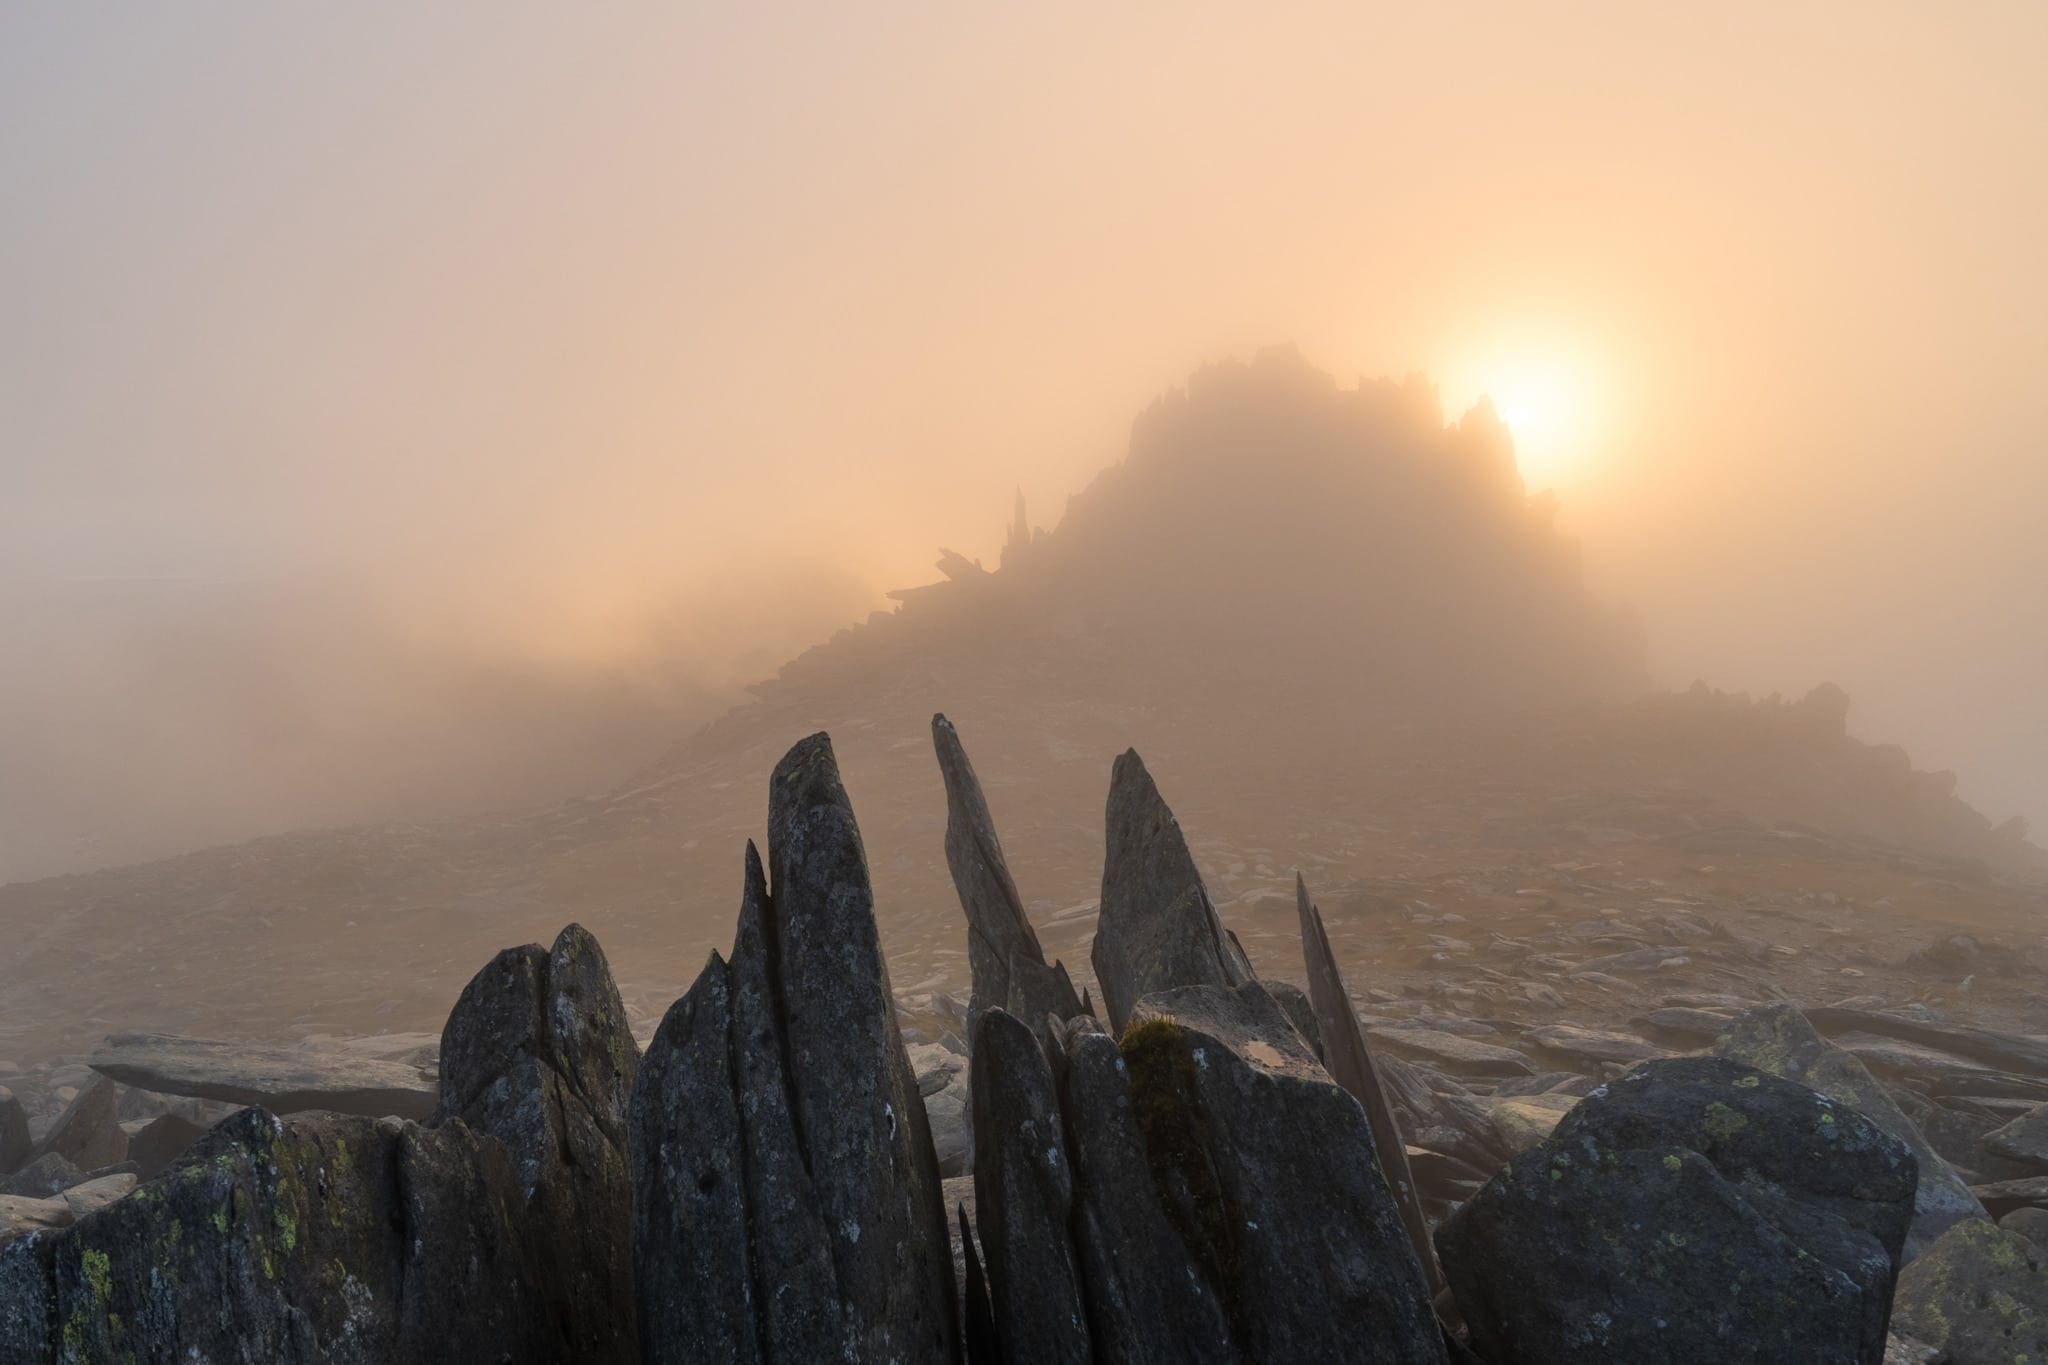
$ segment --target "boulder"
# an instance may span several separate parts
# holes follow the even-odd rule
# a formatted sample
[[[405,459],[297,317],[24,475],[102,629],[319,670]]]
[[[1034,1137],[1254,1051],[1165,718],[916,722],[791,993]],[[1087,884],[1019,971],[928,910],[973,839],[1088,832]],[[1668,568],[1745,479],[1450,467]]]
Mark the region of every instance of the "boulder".
[[[59,1156],[84,1171],[115,1164],[126,1157],[127,1136],[117,1118],[118,1088],[111,1080],[96,1078],[75,1097],[44,1136],[36,1151],[38,1156]]]
[[[1546,1139],[1503,1168],[1438,1230],[1438,1249],[1476,1349],[1487,1358],[1543,1365],[1551,1362],[1872,1362],[1882,1357],[1897,1261],[1913,1214],[1916,1163],[1910,1148],[1867,1118],[1820,1093],[1725,1059],[1688,1058],[1649,1062],[1587,1096]]]
[[[1981,1140],[1984,1147],[1996,1155],[2034,1167],[2048,1166],[2048,1104],[2044,1104],[1985,1134]]]
[[[1992,1218],[1998,1219],[2017,1209],[2028,1207],[2048,1208],[2048,1175],[1999,1181],[1971,1187],[1972,1194]]]
[[[1955,1224],[1900,1274],[1892,1316],[1895,1331],[1939,1349],[1957,1365],[2048,1360],[2048,1251],[2018,1233],[1981,1221]]]
[[[1715,1043],[1714,1054],[1818,1090],[1841,1104],[1854,1107],[1911,1148],[1918,1162],[1919,1179],[1915,1197],[1915,1215],[1906,1244],[1906,1256],[1912,1257],[1958,1220],[1986,1218],[1986,1212],[1954,1169],[1933,1148],[1884,1087],[1872,1077],[1859,1058],[1824,1040],[1795,1005],[1780,1004],[1761,1007],[1743,1016]]]
[[[948,1221],[922,1095],[904,1049],[877,932],[865,853],[827,738],[820,733],[795,745],[771,776],[768,869],[751,846],[732,960],[713,959],[657,1033],[632,1104],[632,1148],[637,1188],[632,1243],[638,1276],[655,1296],[645,1310],[649,1361],[706,1359],[951,1361],[957,1353],[958,1327]],[[719,1249],[696,1245],[697,1226],[739,1230],[739,1240]]]
[[[950,720],[938,713],[931,723],[934,745],[947,794],[948,812],[945,846],[948,865],[969,928],[967,937],[972,985],[969,1024],[985,1010],[999,1006],[1037,1029],[1049,1014],[1065,1020],[1084,1011],[1063,964],[1048,965],[1007,865],[981,785]]]
[[[151,1178],[195,1143],[207,1129],[176,1113],[163,1113],[152,1119],[122,1126],[129,1132],[128,1158],[136,1164],[142,1179]]]
[[[0,1086],[0,1176],[11,1174],[28,1161],[34,1147],[25,1108],[9,1087]]]
[[[2006,1214],[1997,1221],[1999,1227],[2025,1237],[2044,1250],[2048,1252],[2048,1209],[2033,1207],[2021,1207]]]
[[[1426,1283],[1377,1156],[1369,1121],[1359,1102],[1329,1077],[1264,988],[1249,980],[1236,987],[1197,985],[1155,993],[1140,1001],[1120,1045],[1153,1184],[1195,1271],[1218,1300],[1234,1344],[1249,1358],[1263,1360],[1359,1359],[1410,1362],[1443,1361],[1445,1350]]]
[[[923,1103],[942,1179],[966,1174],[972,1166],[973,1130],[969,1111],[970,1099],[969,1070],[967,1058],[939,1044],[919,1044],[906,1049]]]
[[[1518,1153],[1548,1137],[1579,1100],[1577,1096],[1554,1094],[1497,1098],[1490,1104],[1490,1116],[1501,1143],[1509,1151]]]
[[[0,1195],[37,1198],[55,1195],[84,1179],[85,1175],[68,1159],[53,1153],[46,1153],[36,1158],[0,1182]]]
[[[91,1056],[90,1065],[104,1076],[151,1092],[261,1107],[280,1114],[313,1110],[425,1120],[433,1111],[440,1096],[434,1081],[410,1064],[350,1054],[324,1052],[302,1047],[245,1044],[161,1034],[110,1035]]]
[[[1122,1031],[1139,999],[1153,991],[1202,984],[1233,987],[1255,978],[1241,947],[1223,927],[1175,818],[1135,750],[1127,750],[1114,764],[1106,814],[1106,853],[1096,937],[1090,954],[1112,1030]]]
[[[1074,1190],[1058,1096],[1044,1048],[1031,1028],[1002,1009],[990,1008],[977,1017],[973,1037],[972,1110],[978,1157],[975,1168],[976,1222],[985,1267],[996,1360],[1012,1365],[1086,1364],[1093,1359],[1079,1267],[1069,1233]]]

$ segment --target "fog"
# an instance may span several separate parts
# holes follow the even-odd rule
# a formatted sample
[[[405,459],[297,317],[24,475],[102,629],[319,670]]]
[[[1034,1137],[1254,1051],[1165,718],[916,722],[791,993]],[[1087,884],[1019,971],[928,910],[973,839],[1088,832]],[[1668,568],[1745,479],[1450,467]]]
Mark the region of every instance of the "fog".
[[[1848,690],[1859,735],[1902,743],[1988,814],[2048,821],[2048,539],[2039,529],[2048,483],[2048,179],[2048,8],[2021,0],[1950,13],[1908,3],[1658,11],[1617,4],[1503,8],[1479,18],[1304,5],[1279,16],[1179,7],[730,12],[370,5],[317,13],[207,5],[129,14],[13,6],[0,26],[0,878],[44,875],[301,825],[512,807],[613,784],[799,649],[926,580],[939,545],[993,560],[1018,487],[1042,524],[1123,451],[1134,416],[1197,365],[1284,341],[1338,376],[1429,374],[1452,415],[1491,392],[1516,431],[1525,481],[1554,491],[1598,590],[1643,621],[1656,683],[1798,693],[1825,679]]]

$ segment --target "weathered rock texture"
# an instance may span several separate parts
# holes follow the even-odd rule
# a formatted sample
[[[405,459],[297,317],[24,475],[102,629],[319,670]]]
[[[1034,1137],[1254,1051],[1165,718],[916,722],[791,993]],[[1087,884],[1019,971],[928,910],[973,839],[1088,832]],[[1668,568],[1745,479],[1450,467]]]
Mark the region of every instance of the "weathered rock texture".
[[[1379,1166],[1386,1178],[1411,1245],[1433,1295],[1443,1289],[1444,1282],[1404,1144],[1374,1060],[1328,940],[1318,908],[1310,901],[1304,879],[1296,876],[1297,906],[1308,982],[1321,1058],[1334,1080],[1358,1100],[1367,1117]]]
[[[1912,1148],[1919,1165],[1914,1217],[1904,1250],[1908,1259],[1918,1255],[1950,1226],[1963,1219],[1986,1219],[1988,1215],[1963,1180],[1935,1150],[1858,1058],[1821,1038],[1797,1007],[1780,1003],[1753,1011],[1740,1018],[1714,1045],[1715,1054],[1815,1089],[1840,1103],[1854,1108]]]
[[[1121,1032],[1140,998],[1156,990],[1199,984],[1234,987],[1255,978],[1241,947],[1222,925],[1176,820],[1135,750],[1127,750],[1114,764],[1106,814],[1106,853],[1097,931],[1091,955],[1111,1027]]]
[[[36,1156],[59,1156],[83,1171],[97,1169],[125,1159],[128,1135],[120,1128],[117,1112],[118,1087],[107,1079],[97,1078],[75,1097],[37,1147]]]
[[[0,1251],[0,1359],[27,1364],[52,1361],[377,1362],[400,1360],[630,1361],[638,1357],[624,1249],[627,1214],[620,1101],[633,1073],[634,1049],[602,956],[586,933],[572,925],[549,952],[535,947],[502,954],[465,991],[444,1033],[444,1054],[459,1060],[449,1073],[445,1112],[432,1127],[396,1119],[314,1112],[285,1118],[248,1108],[226,1119],[153,1181],[56,1232],[18,1240]]]
[[[1050,1066],[1036,1033],[1002,1009],[990,1009],[977,1019],[972,1042],[975,1062],[970,1083],[975,1128],[981,1139],[975,1173],[977,1221],[984,1258],[998,1360],[1014,1365],[1085,1364],[1092,1359],[1082,1283],[1069,1232],[1074,1194],[1063,1122]]]
[[[2048,1251],[2013,1231],[1986,1223],[1968,1222],[1955,1225],[1904,1270],[1899,1280],[1893,1318],[1894,1330],[1946,1352],[1941,1358],[1962,1365],[2048,1360]]]
[[[156,1093],[224,1101],[285,1114],[313,1110],[426,1120],[440,1098],[434,1081],[409,1064],[304,1048],[235,1043],[159,1034],[120,1034],[109,1037],[90,1057],[91,1067],[112,1079]]]
[[[714,957],[656,1034],[631,1111],[636,1194],[632,1248],[646,1292],[642,1321],[647,1359],[951,1361],[960,1351],[950,1244],[936,1160],[919,1091],[898,1030],[860,837],[826,737],[818,734],[792,748],[770,780],[768,881],[751,847],[738,931],[730,964]]]
[[[1859,1113],[1815,1091],[1722,1058],[1652,1061],[1592,1093],[1542,1142],[1517,1156],[1437,1232],[1442,1262],[1477,1349],[1490,1359],[1542,1365],[1569,1362],[1876,1362],[1883,1357],[1894,1280],[1913,1209],[1916,1163],[1910,1148]]]
[[[12,1173],[28,1160],[34,1147],[25,1109],[10,1089],[0,1085],[0,1176]]]
[[[1250,1359],[1428,1362],[1443,1359],[1443,1344],[1428,1289],[1379,1164],[1369,1123],[1360,1103],[1330,1078],[1261,985],[1248,981],[1235,988],[1199,984],[1155,993],[1140,1001],[1121,1046],[1153,1184],[1198,1276],[1213,1290],[1237,1347]]]
[[[1049,1014],[1065,1020],[1084,1011],[1062,963],[1047,964],[1008,867],[980,784],[952,723],[941,713],[932,719],[933,740],[948,799],[948,818],[945,844],[948,866],[967,922],[972,989],[969,1023],[989,1008],[1002,1008],[1037,1029]]]

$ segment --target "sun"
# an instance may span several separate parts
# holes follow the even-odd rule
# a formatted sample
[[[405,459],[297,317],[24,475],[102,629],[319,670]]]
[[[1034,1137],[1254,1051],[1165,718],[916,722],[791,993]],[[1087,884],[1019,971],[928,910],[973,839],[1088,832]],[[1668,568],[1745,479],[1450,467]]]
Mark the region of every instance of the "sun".
[[[1588,357],[1562,344],[1523,343],[1491,348],[1458,367],[1446,388],[1453,416],[1484,395],[1513,435],[1518,467],[1530,492],[1567,486],[1586,474],[1600,434],[1595,367]]]

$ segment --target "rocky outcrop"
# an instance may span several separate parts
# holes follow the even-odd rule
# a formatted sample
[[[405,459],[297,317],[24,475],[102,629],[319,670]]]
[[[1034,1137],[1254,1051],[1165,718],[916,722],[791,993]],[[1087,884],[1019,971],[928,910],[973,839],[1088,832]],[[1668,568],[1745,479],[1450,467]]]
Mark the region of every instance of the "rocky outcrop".
[[[303,1048],[225,1042],[160,1034],[120,1034],[111,1036],[91,1055],[90,1065],[106,1077],[156,1093],[222,1101],[283,1114],[312,1110],[426,1120],[440,1099],[435,1081],[408,1064]]]
[[[1812,1088],[1859,1111],[1912,1149],[1919,1165],[1914,1214],[1904,1252],[1910,1260],[1961,1219],[1986,1219],[1985,1210],[1953,1168],[1943,1159],[1857,1057],[1823,1040],[1795,1005],[1779,1004],[1756,1009],[1740,1018],[1714,1045],[1715,1054]]]
[[[1916,1163],[1909,1147],[1863,1115],[1817,1092],[1723,1058],[1652,1061],[1594,1092],[1568,1114],[1549,1138],[1519,1155],[1438,1230],[1438,1248],[1474,1345],[1487,1358],[1543,1365],[1548,1362],[1875,1362],[1883,1356],[1893,1285],[1913,1209]]]
[[[1378,1164],[1388,1183],[1405,1230],[1433,1296],[1445,1287],[1419,1194],[1406,1154],[1406,1147],[1370,1049],[1331,948],[1319,909],[1310,901],[1304,879],[1296,875],[1297,913],[1321,1059],[1333,1078],[1360,1103],[1366,1115]]]
[[[2048,1104],[2043,1104],[1983,1135],[1981,1141],[1984,1148],[1995,1155],[2033,1167],[2048,1167]]]
[[[442,1112],[431,1127],[399,1119],[312,1112],[283,1118],[253,1107],[231,1115],[149,1183],[122,1198],[132,1174],[66,1190],[71,1227],[16,1241],[0,1253],[0,1359],[25,1362],[102,1359],[292,1362],[442,1359],[631,1361],[637,1356],[624,1239],[627,1216],[620,1102],[633,1070],[633,1044],[601,953],[586,933],[572,925],[549,951],[536,947],[503,953],[465,991],[444,1032],[443,1054],[452,1058]]]
[[[987,1009],[1000,1007],[1038,1029],[1049,1014],[1065,1020],[1084,1011],[1062,963],[1048,966],[1005,859],[982,789],[952,723],[941,713],[932,719],[932,736],[947,795],[948,815],[945,843],[947,862],[967,923],[967,944],[973,983],[969,1023]]]
[[[638,1274],[651,1295],[644,1311],[647,1359],[803,1361],[831,1358],[950,1362],[959,1350],[950,1244],[938,1169],[921,1098],[898,1029],[861,840],[826,737],[818,734],[792,748],[771,777],[768,872],[750,847],[739,928],[729,964],[714,957],[656,1034],[633,1105],[632,1139],[637,1191],[632,1245]],[[735,1227],[742,1240],[712,1251],[700,1239]],[[727,1061],[715,1065],[721,1034]]]
[[[92,1170],[124,1160],[127,1148],[127,1135],[120,1127],[117,1113],[118,1087],[110,1081],[98,1077],[70,1102],[36,1149],[36,1156],[59,1156],[81,1170]]]
[[[1899,1279],[1893,1314],[1894,1330],[1940,1350],[1942,1359],[1965,1365],[2048,1360],[2048,1251],[2018,1233],[1986,1223],[1968,1222],[1953,1226],[1904,1270]]]
[[[1199,984],[1233,988],[1255,977],[1239,944],[1224,928],[1198,872],[1178,823],[1135,750],[1127,750],[1114,764],[1106,814],[1106,852],[1097,930],[1091,955],[1111,1029],[1122,1031],[1139,999],[1156,990]]]
[[[1160,991],[1141,1000],[1121,1044],[1151,1178],[1195,1272],[1213,1291],[1238,1350],[1257,1360],[1357,1359],[1414,1362],[1442,1360],[1444,1348],[1425,1279],[1407,1238],[1363,1109],[1317,1062],[1271,997],[1254,981],[1233,988],[1204,984]]]
[[[134,1162],[142,1179],[150,1179],[190,1148],[204,1135],[206,1129],[177,1113],[163,1113],[152,1119],[122,1126],[129,1130],[128,1159]]]

